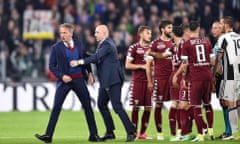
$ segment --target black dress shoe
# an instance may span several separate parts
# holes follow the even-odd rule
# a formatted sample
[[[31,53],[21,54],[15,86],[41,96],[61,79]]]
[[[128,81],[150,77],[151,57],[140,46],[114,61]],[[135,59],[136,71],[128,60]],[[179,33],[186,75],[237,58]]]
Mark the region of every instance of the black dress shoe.
[[[52,142],[52,138],[50,136],[43,134],[45,135],[35,134],[35,137],[40,140],[46,143],[46,144],[50,144]]]
[[[132,134],[128,134],[127,137],[126,142],[131,142],[135,140],[136,136],[134,133]]]
[[[108,139],[115,139],[116,138],[114,133],[112,132],[110,133],[105,133],[105,134],[102,138],[103,142],[104,141]]]
[[[101,138],[97,135],[90,135],[88,141],[95,142],[102,142],[103,141],[102,138]]]

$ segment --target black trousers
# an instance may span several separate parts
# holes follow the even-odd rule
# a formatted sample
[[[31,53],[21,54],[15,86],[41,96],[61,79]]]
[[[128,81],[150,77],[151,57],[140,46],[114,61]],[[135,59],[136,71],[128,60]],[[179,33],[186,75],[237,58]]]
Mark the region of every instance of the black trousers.
[[[110,86],[112,87],[106,88],[101,88],[101,86],[100,85],[99,92],[98,103],[98,107],[103,117],[107,132],[112,132],[115,128],[113,120],[109,110],[108,105],[109,101],[111,101],[112,106],[115,112],[117,113],[121,120],[124,126],[127,133],[127,134],[131,134],[134,132],[134,128],[135,129],[122,105],[121,100],[121,83]]]
[[[74,79],[69,83],[66,84],[64,83],[57,84],[57,87],[54,99],[54,103],[53,107],[45,134],[50,136],[51,137],[52,137],[54,132],[57,121],[59,117],[60,111],[61,113],[62,106],[67,95],[70,90],[73,90],[76,94],[81,103],[84,110],[88,126],[90,135],[94,135],[97,134],[97,129],[95,120],[93,112],[91,105],[90,96],[87,88],[83,78],[78,78],[80,79]],[[79,122],[80,124],[82,123],[80,122]]]

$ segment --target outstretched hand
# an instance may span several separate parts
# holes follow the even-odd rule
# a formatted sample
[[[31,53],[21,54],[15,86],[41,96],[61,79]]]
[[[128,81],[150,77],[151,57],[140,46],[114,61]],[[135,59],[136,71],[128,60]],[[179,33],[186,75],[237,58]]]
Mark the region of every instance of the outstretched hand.
[[[71,67],[75,67],[79,65],[78,60],[72,60],[70,63],[70,65]]]

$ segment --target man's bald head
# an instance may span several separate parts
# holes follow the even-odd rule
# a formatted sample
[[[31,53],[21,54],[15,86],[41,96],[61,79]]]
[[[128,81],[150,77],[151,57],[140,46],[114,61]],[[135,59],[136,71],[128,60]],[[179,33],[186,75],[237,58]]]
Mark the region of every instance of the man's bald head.
[[[212,33],[213,37],[218,38],[223,34],[223,30],[224,30],[223,24],[219,21],[215,21],[212,25]]]
[[[95,30],[95,35],[96,39],[98,42],[103,40],[107,38],[108,36],[109,38],[109,31],[106,25],[98,25]]]

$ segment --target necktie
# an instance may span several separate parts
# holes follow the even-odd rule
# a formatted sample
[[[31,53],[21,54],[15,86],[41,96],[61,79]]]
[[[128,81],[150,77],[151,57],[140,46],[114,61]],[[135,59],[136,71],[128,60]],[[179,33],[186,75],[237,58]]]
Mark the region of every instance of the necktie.
[[[70,50],[71,48],[71,44],[69,43],[67,43],[67,46]]]
[[[74,44],[72,45],[69,43],[65,43],[68,45],[66,46],[70,51],[74,51]]]

